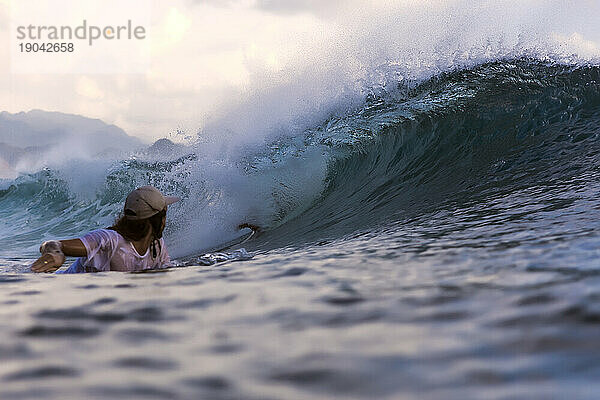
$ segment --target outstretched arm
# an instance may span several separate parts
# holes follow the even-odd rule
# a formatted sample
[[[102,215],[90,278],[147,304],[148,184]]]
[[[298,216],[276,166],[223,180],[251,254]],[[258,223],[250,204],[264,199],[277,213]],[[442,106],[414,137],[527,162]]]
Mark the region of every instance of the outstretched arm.
[[[65,256],[84,257],[88,255],[85,247],[80,239],[69,239],[71,240],[52,241],[44,242],[40,248],[42,256],[35,261],[31,266],[31,270],[34,272],[54,272],[65,262]]]
[[[66,256],[79,257],[83,257],[87,256],[87,251],[83,243],[80,239],[70,239],[68,240],[61,240],[60,242],[62,246],[62,250],[65,255]]]

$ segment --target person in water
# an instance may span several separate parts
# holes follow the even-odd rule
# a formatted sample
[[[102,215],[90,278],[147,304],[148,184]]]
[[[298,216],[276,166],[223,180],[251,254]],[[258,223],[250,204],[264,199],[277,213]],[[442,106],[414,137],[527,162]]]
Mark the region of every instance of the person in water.
[[[79,238],[59,241],[54,240],[45,242],[40,246],[41,257],[32,264],[31,268],[32,272],[54,272],[61,267],[65,260],[65,256],[79,257],[64,273],[94,272],[105,271],[138,271],[164,267],[170,265],[170,258],[162,236],[166,221],[167,206],[180,200],[178,197],[166,197],[157,189],[151,186],[144,186],[136,189],[127,196],[122,216],[117,219],[113,226],[106,229],[94,230]]]

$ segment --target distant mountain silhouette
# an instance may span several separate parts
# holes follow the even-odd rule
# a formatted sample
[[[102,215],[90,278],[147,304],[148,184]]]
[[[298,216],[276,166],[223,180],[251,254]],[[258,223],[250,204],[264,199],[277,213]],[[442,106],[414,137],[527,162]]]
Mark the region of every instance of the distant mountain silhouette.
[[[88,156],[93,156],[111,148],[123,151],[130,151],[143,146],[143,142],[137,138],[129,136],[120,128],[105,123],[98,119],[92,119],[77,115],[54,112],[48,112],[40,110],[32,110],[32,111],[13,114],[6,112],[0,112],[0,142],[19,148],[35,147],[64,146],[72,147]]]
[[[186,150],[186,146],[174,142],[166,138],[162,138],[153,143],[146,151],[146,153],[152,156],[158,156],[167,157],[172,156],[176,154],[180,154]]]
[[[98,119],[92,119],[77,115],[37,110],[13,114],[6,112],[0,112],[0,178],[14,176],[17,170],[26,170],[44,165],[46,160],[60,160],[72,158],[107,158],[114,157],[144,148],[145,144],[137,138],[128,135],[121,129],[113,125],[107,124]]]

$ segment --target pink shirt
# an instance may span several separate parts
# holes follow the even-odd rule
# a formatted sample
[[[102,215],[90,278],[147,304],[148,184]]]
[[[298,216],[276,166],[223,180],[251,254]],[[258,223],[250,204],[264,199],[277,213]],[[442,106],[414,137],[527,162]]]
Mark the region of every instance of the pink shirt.
[[[140,255],[132,244],[124,238],[116,231],[107,229],[97,229],[79,238],[85,247],[87,252],[87,257],[81,257],[67,269],[64,273],[69,273],[99,271],[137,271],[167,267],[170,266],[170,258],[163,239],[159,239],[160,246],[156,245],[157,254],[156,259],[152,257],[151,247],[149,247],[145,254]]]

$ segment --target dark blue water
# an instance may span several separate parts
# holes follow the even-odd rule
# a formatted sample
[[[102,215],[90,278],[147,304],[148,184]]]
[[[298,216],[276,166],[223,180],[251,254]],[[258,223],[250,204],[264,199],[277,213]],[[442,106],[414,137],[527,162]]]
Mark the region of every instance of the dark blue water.
[[[4,274],[0,275],[0,398],[104,398],[327,399],[331,398],[432,399],[597,399],[599,392],[600,274],[599,199],[600,189],[600,69],[595,66],[569,66],[522,59],[501,61],[442,75],[420,84],[373,92],[361,108],[331,119],[297,137],[282,139],[266,151],[250,153],[238,165],[251,184],[242,190],[251,204],[249,186],[269,182],[268,194],[258,190],[260,201],[242,210],[231,200],[223,213],[263,225],[264,232],[243,245],[255,256],[252,260],[193,267],[195,257],[214,244],[207,241],[178,248],[177,240],[193,223],[182,218],[189,204],[206,211],[205,218],[222,218],[213,205],[240,191],[237,180],[223,192],[189,172],[200,162],[194,153],[166,160],[124,160],[110,168],[98,193],[82,198],[62,171],[47,170],[19,178],[0,191],[0,256]],[[179,261],[192,266],[147,274],[102,273],[77,276],[32,275],[23,266],[33,257],[42,238],[74,236],[111,221],[129,187],[143,181],[184,194],[183,206],[171,209],[167,238]],[[305,176],[281,173],[284,164],[311,172]],[[216,242],[236,236],[223,229]]]

